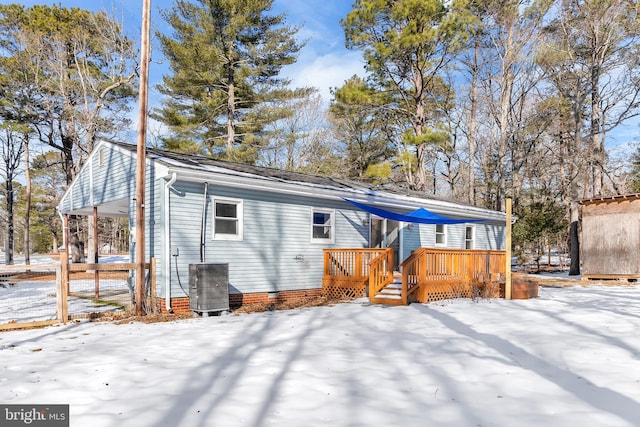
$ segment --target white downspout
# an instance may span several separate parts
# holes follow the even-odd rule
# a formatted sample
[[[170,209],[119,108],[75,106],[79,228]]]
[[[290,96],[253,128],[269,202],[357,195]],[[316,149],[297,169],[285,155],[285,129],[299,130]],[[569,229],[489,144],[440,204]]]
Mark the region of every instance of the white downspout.
[[[170,278],[171,270],[171,251],[170,228],[170,188],[177,179],[177,175],[174,171],[169,181],[165,184],[164,205],[164,225],[165,247],[164,271],[165,285],[165,304],[167,312],[172,313],[171,304],[171,282]]]

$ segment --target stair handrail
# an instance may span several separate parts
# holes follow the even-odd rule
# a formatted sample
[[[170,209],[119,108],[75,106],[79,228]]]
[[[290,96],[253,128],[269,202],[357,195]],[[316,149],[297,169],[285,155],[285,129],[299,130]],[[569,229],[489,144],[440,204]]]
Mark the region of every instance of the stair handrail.
[[[374,299],[376,294],[386,286],[393,282],[393,273],[394,257],[392,248],[386,248],[383,253],[379,255],[369,262],[369,296],[370,300]]]
[[[409,302],[411,296],[422,286],[426,284],[426,258],[427,248],[421,247],[412,252],[413,253],[400,264],[400,268],[402,272],[402,298],[405,305]]]

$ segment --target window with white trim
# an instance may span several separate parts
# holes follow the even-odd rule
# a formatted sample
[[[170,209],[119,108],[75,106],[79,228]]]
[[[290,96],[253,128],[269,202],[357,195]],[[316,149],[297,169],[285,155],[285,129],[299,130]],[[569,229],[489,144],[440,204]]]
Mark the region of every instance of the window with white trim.
[[[474,249],[475,245],[474,237],[475,237],[474,227],[468,224],[465,228],[465,249]]]
[[[213,222],[213,240],[243,240],[243,203],[241,200],[229,199],[219,199],[217,198],[213,200],[214,213]]]
[[[437,246],[446,246],[446,226],[443,224],[436,224],[435,233],[435,242]]]
[[[312,220],[311,241],[321,243],[334,243],[335,214],[333,210],[325,209],[312,209]]]

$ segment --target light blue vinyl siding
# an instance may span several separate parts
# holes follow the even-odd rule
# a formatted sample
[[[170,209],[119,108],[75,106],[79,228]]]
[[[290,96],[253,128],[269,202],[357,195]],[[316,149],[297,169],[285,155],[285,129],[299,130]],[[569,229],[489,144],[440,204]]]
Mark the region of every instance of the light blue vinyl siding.
[[[453,248],[458,249],[460,248],[465,249],[465,224],[446,224],[447,243],[446,248]]]
[[[481,223],[473,224],[449,224],[445,226],[446,238],[447,245],[443,247],[455,249],[465,248],[465,229],[467,225],[471,226],[475,228],[474,242],[474,249],[483,250],[504,250],[504,245],[505,233],[503,225],[487,223]],[[405,226],[403,237],[403,248],[406,259],[412,252],[420,247],[432,248],[437,247],[435,241],[435,225],[429,224],[415,224],[410,228]]]
[[[100,155],[91,156],[92,164],[87,172],[93,171],[93,201],[95,205],[131,197],[130,195],[135,194],[135,183],[136,163],[134,158],[117,150],[109,149],[103,146],[102,151],[103,164],[100,167]],[[89,182],[86,178],[84,181]]]
[[[131,154],[103,147],[103,166],[99,165],[99,155],[92,155],[82,169],[74,182],[72,188],[60,205],[61,211],[66,212],[89,207],[98,206],[102,204],[132,197],[135,192],[135,173],[136,163]]]
[[[411,255],[412,251],[416,250],[417,248],[421,247],[422,243],[420,234],[420,227],[416,224],[410,227],[405,223],[402,232],[402,252],[405,258]],[[401,262],[404,260],[398,260]]]
[[[205,226],[205,263],[229,263],[230,291],[246,293],[307,289],[316,289],[321,287],[323,272],[323,249],[331,247],[344,248],[368,247],[368,225],[362,223],[367,217],[366,213],[354,210],[345,202],[218,186],[210,182],[208,191]],[[171,275],[173,297],[183,296],[188,290],[188,264],[200,262],[200,242],[204,184],[177,180],[171,192],[171,225],[170,234],[172,255],[177,252],[178,274],[176,274],[176,258],[172,256]],[[212,240],[213,201],[216,197],[243,200],[243,241]],[[312,208],[334,209],[335,219],[335,244],[311,242]]]
[[[87,177],[82,177],[82,179],[77,180],[77,184],[73,187],[73,191],[70,195],[71,200],[71,204],[73,208],[88,206],[91,206],[90,181],[89,182],[90,168],[86,166],[83,170],[83,173],[86,173]]]
[[[403,238],[402,240],[404,257],[407,258],[412,252],[421,247],[427,247],[431,248],[435,247],[435,225],[429,224],[418,224],[417,223],[409,227],[405,224]]]
[[[503,225],[491,224],[475,224],[475,249],[492,250],[505,250],[505,228]]]

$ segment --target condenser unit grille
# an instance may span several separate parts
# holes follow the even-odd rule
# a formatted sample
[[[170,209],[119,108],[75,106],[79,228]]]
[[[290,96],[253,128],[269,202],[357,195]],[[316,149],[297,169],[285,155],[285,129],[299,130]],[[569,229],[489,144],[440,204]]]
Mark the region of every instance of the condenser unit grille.
[[[197,264],[189,264],[189,282],[190,310],[198,312],[212,312],[229,310],[228,271],[228,264],[212,263],[201,263]]]

